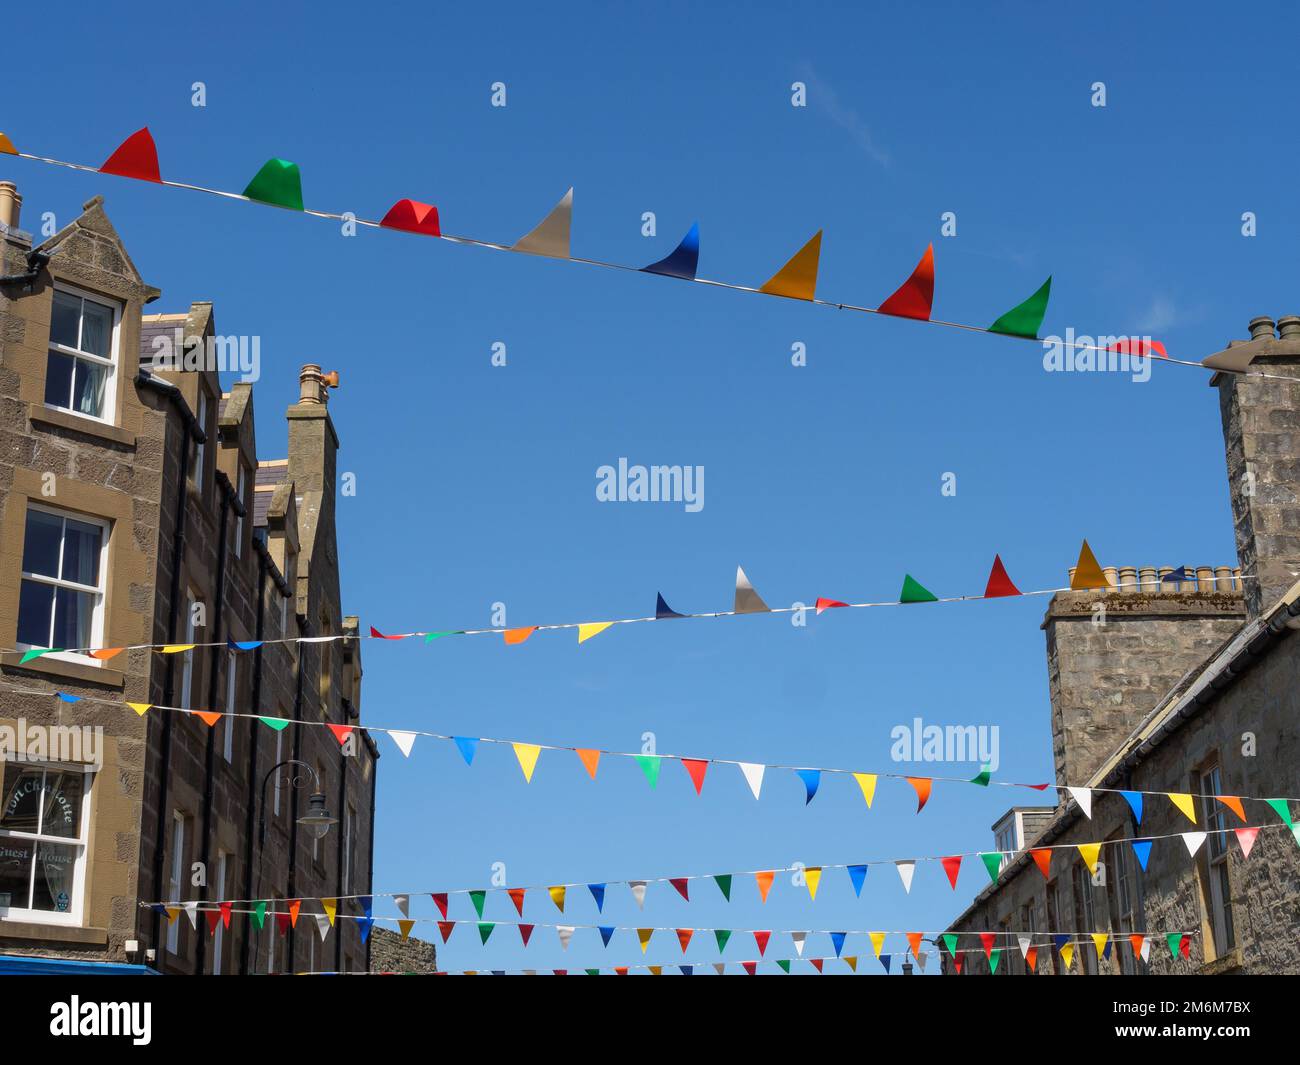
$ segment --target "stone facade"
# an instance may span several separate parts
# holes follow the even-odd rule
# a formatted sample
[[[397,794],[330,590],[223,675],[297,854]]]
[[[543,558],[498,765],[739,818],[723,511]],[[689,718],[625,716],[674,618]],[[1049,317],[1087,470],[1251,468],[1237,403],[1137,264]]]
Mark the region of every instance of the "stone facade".
[[[1300,386],[1261,375],[1295,376],[1300,363],[1300,319],[1290,318],[1277,338],[1268,319],[1252,322],[1255,375],[1216,374],[1241,569],[1188,570],[1188,582],[1150,586],[1140,570],[1109,571],[1112,590],[1055,595],[1045,617],[1055,763],[1062,801],[1044,827],[950,926],[964,951],[962,973],[989,973],[978,933],[994,932],[1002,960],[998,974],[1031,972],[1017,936],[1036,932],[1033,971],[1062,973],[1067,969],[1049,934],[1066,934],[1077,943],[1072,973],[1300,973],[1300,838],[1262,801],[1244,801],[1245,822],[1213,796],[1300,796],[1300,478]],[[1140,823],[1119,790],[1192,794],[1197,825],[1160,795],[1146,795]],[[1172,957],[1164,938],[1169,931],[1191,933],[1189,958]],[[1104,842],[1095,876],[1072,844]],[[1067,784],[1093,789],[1090,819],[1063,789]],[[1232,829],[1262,825],[1247,858]],[[1129,841],[1135,837],[1153,840],[1145,871]],[[1208,837],[1192,858],[1180,834],[1204,830]],[[1127,938],[1135,932],[1150,936],[1149,957],[1136,955]],[[1052,849],[1046,878],[1028,852],[1035,847]],[[1099,956],[1088,932],[1106,932],[1111,942]],[[956,972],[953,957],[943,951],[943,971]]]
[[[142,281],[96,196],[76,220],[34,250],[13,211],[13,192],[0,185],[0,232],[4,253],[0,291],[0,648],[0,691],[0,725],[85,725],[104,729],[102,761],[85,788],[77,875],[58,878],[66,910],[16,905],[15,892],[0,892],[0,961],[6,954],[138,963],[171,973],[367,970],[369,951],[354,920],[340,919],[322,943],[312,919],[282,932],[269,917],[261,933],[238,911],[218,936],[142,907],[141,903],[264,899],[283,912],[286,899],[342,896],[340,916],[361,913],[352,897],[370,893],[377,749],[359,724],[361,669],[359,643],[296,644],[295,637],[353,634],[357,621],[342,614],[334,524],[335,434],[320,369],[305,366],[288,416],[289,458],[267,462],[257,458],[251,386],[237,383],[223,396],[213,368],[165,371],[151,367],[160,337],[216,337],[213,306],[199,301],[176,315],[145,313],[159,292]],[[50,654],[22,663],[27,643],[20,642],[27,524],[33,509],[102,527],[104,540],[92,645],[199,644],[178,654],[129,649],[101,660],[82,653]],[[54,292],[82,296],[113,311],[112,367],[99,417],[51,405],[46,390]],[[210,727],[199,716],[154,708],[140,717],[125,702],[289,718],[308,723],[276,731],[252,717],[223,716]],[[30,842],[0,821],[0,879],[18,867]],[[317,787],[337,822],[322,839],[298,823]],[[16,763],[6,767],[6,809],[20,770]],[[354,726],[342,745],[324,724]],[[226,641],[267,642],[238,653]],[[35,879],[52,879],[41,858]],[[309,900],[302,914],[321,911]]]
[[[398,933],[388,929],[377,927],[372,932],[371,971],[379,973],[428,974],[437,972],[436,946],[433,942],[413,938],[403,939]]]

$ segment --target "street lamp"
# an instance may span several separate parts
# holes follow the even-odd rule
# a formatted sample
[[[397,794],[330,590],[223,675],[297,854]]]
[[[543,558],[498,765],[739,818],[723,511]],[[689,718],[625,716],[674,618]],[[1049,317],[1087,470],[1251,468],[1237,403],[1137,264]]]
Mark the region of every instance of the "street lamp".
[[[278,771],[289,766],[298,766],[310,773],[310,781],[315,789],[309,799],[309,811],[297,819],[297,824],[312,830],[318,839],[323,838],[331,826],[338,823],[338,819],[331,815],[325,805],[325,796],[321,790],[320,780],[314,768],[307,763],[294,759],[290,759],[281,762],[271,768],[264,778],[261,793],[261,813],[259,823],[259,851],[265,841],[266,830],[267,786]],[[308,782],[303,776],[286,774],[283,780],[296,789],[304,789]]]

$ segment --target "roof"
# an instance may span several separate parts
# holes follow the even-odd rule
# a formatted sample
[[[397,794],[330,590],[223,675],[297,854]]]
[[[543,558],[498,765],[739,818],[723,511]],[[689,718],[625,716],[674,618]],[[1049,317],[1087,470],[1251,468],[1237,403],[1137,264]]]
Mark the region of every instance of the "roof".
[[[255,527],[267,526],[267,517],[276,488],[288,479],[288,460],[284,459],[260,460],[255,472],[254,491],[253,522]]]

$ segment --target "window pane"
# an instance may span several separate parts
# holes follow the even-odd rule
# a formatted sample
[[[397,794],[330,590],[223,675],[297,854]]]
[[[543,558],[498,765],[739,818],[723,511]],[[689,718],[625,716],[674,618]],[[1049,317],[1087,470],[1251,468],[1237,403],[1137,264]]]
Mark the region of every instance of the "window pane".
[[[66,913],[71,908],[78,846],[39,842],[36,851],[36,873],[32,892],[31,909]]]
[[[0,912],[8,907],[23,908],[28,907],[34,845],[31,841],[20,840],[0,835]]]
[[[64,580],[97,587],[101,544],[103,531],[101,526],[69,518],[66,522],[61,576]]]
[[[29,508],[27,512],[22,569],[26,572],[57,578],[59,574],[58,563],[63,520],[60,516]]]
[[[37,833],[43,771],[39,766],[29,766],[10,763],[5,765],[4,780],[4,803],[0,811],[0,828],[20,832]]]
[[[108,373],[105,367],[79,359],[76,361],[72,409],[79,413],[99,418],[102,413],[105,389]]]
[[[22,580],[21,585],[17,637],[19,642],[34,647],[52,646],[50,642],[51,626],[55,590],[52,586],[29,580]]]
[[[113,313],[108,307],[85,300],[82,312],[81,350],[104,357],[109,357],[111,353],[111,336]]]
[[[70,408],[70,401],[75,360],[69,356],[50,351],[48,355],[44,400],[46,404],[66,409]]]
[[[47,773],[43,798],[43,815],[41,826],[41,835],[73,839],[80,839],[80,822],[85,774],[81,772],[50,769]]]
[[[55,621],[53,633],[53,645],[62,648],[85,648],[91,646],[93,610],[97,596],[93,593],[60,588],[56,590],[55,603]]]
[[[81,300],[77,297],[56,291],[53,300],[51,327],[51,341],[68,347],[77,348],[79,339],[79,323]]]

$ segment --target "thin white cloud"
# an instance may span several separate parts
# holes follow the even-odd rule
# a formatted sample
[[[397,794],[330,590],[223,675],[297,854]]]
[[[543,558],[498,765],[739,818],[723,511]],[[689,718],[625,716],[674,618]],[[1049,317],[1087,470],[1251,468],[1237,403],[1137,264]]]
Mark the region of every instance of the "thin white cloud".
[[[882,166],[888,166],[891,161],[888,152],[878,145],[868,125],[856,109],[842,101],[839,95],[833,87],[820,79],[811,67],[803,66],[802,77],[807,86],[809,98],[812,104],[827,115],[834,124],[846,132],[858,147]]]

